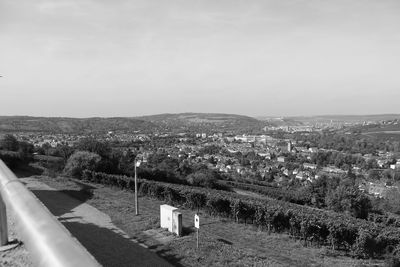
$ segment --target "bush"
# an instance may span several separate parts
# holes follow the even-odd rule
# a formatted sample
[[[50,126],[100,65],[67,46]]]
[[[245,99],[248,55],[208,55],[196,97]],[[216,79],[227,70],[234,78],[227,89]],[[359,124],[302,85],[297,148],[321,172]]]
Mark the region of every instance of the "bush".
[[[385,261],[385,266],[388,267],[400,267],[400,257],[395,255],[391,255],[387,257]]]
[[[217,186],[217,181],[216,177],[212,171],[206,170],[201,170],[187,176],[187,180],[190,185],[202,187],[211,188],[216,188]]]
[[[358,236],[355,243],[352,248],[353,254],[356,257],[367,259],[368,258],[373,257],[375,252],[377,252],[376,245],[376,240],[372,233],[366,230],[362,229],[359,230]]]
[[[88,170],[92,170],[92,171],[96,169],[98,163],[100,162],[101,158],[99,155],[91,152],[83,151],[78,151],[76,152],[70,156],[64,169],[64,174],[68,176],[79,178],[81,178],[83,170],[87,169]]]
[[[5,134],[0,140],[0,149],[6,150],[9,151],[18,151],[19,147],[19,143],[15,137],[11,134]]]

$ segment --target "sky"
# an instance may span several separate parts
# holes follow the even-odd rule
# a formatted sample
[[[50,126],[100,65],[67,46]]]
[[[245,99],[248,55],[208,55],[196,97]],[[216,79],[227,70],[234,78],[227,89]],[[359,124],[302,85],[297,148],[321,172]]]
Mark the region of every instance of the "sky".
[[[0,115],[90,117],[137,116],[164,113],[197,112],[239,114],[253,116],[294,116],[299,115],[400,113],[400,0],[151,0],[1,0],[0,8]]]

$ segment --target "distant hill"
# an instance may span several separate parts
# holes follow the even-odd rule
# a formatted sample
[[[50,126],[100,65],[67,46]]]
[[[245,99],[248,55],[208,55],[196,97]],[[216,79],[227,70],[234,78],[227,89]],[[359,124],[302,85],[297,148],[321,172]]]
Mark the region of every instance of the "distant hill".
[[[246,131],[255,129],[260,130],[265,124],[254,118],[240,115],[224,114],[187,113],[179,114],[163,114],[129,118],[125,117],[103,118],[81,118],[49,117],[11,116],[0,116],[0,132],[34,132],[57,133],[102,133],[110,131],[119,132],[140,132],[144,133],[162,131],[182,132],[193,131],[209,132],[216,131],[228,131],[241,130]]]
[[[390,120],[380,121],[376,123],[371,124],[354,126],[355,127],[350,128],[351,131],[356,133],[360,133],[364,135],[369,137],[373,137],[381,141],[400,141],[400,119],[392,119],[394,120]]]
[[[290,119],[296,121],[306,124],[311,123],[326,123],[331,121],[336,122],[341,122],[345,123],[346,122],[351,123],[374,122],[387,120],[391,120],[400,118],[400,114],[378,114],[374,115],[332,115],[310,116],[300,116],[288,117],[285,119]]]
[[[180,113],[178,114],[162,114],[138,117],[140,119],[154,123],[166,129],[178,131],[203,131],[207,132],[212,131],[223,131],[246,130],[253,129],[258,130],[265,126],[261,121],[251,117],[241,115],[212,113]]]
[[[85,118],[45,117],[15,116],[0,116],[0,132],[28,132],[88,134],[89,133],[104,133],[109,131],[130,133],[137,132],[143,133],[160,132],[204,132],[208,133],[217,132],[254,133],[260,132],[263,127],[268,126],[288,126],[313,124],[317,122],[327,122],[331,121],[338,122],[372,122],[393,121],[400,118],[400,115],[393,114],[375,115],[332,115],[301,117],[284,117],[280,118],[272,117],[263,117],[258,119],[247,116],[232,114],[206,113],[180,113],[178,114],[163,114],[144,116],[139,117]],[[398,131],[399,125],[392,124],[378,129],[373,129],[371,125],[367,131]],[[365,132],[366,128],[361,131]]]
[[[257,118],[263,121],[268,125],[268,124],[275,127],[284,126],[296,126],[303,125],[304,123],[300,121],[298,121],[292,118],[278,117],[259,117]]]
[[[153,131],[158,128],[156,125],[148,121],[132,118],[122,118],[118,117],[112,118],[72,118],[40,117],[18,116],[0,116],[0,132],[34,132],[57,133],[98,133],[110,131],[121,131],[125,132],[142,131]]]
[[[373,124],[366,125],[355,127],[353,127],[353,130],[358,131],[362,133],[372,133],[370,134],[377,133],[385,133],[389,134],[394,133],[400,134],[400,118],[398,119],[380,121]]]
[[[391,120],[400,119],[400,114],[374,114],[372,115],[327,115],[305,116],[297,116],[281,117],[261,116],[256,118],[266,122],[273,124],[271,125],[280,126],[308,125],[318,123],[330,123],[331,121],[337,123],[354,123],[373,122],[386,121]]]

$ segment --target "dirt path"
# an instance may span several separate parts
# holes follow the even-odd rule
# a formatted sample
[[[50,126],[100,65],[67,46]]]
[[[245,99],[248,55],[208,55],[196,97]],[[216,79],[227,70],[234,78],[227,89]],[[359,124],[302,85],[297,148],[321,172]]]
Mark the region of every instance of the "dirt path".
[[[39,199],[79,241],[103,266],[172,266],[166,261],[139,243],[132,239],[124,232],[113,224],[109,216],[101,212],[95,208],[77,199],[73,198],[62,192],[58,191],[39,181],[33,178],[23,178],[21,180]]]

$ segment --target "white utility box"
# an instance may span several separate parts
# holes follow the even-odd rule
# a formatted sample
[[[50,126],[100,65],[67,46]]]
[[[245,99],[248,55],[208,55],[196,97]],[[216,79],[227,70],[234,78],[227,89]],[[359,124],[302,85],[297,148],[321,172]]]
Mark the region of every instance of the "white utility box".
[[[164,204],[166,205],[160,205],[160,224],[161,228],[167,228],[169,232],[170,232],[174,233],[181,237],[182,231],[182,215],[178,210],[178,209],[172,206],[168,205]]]

